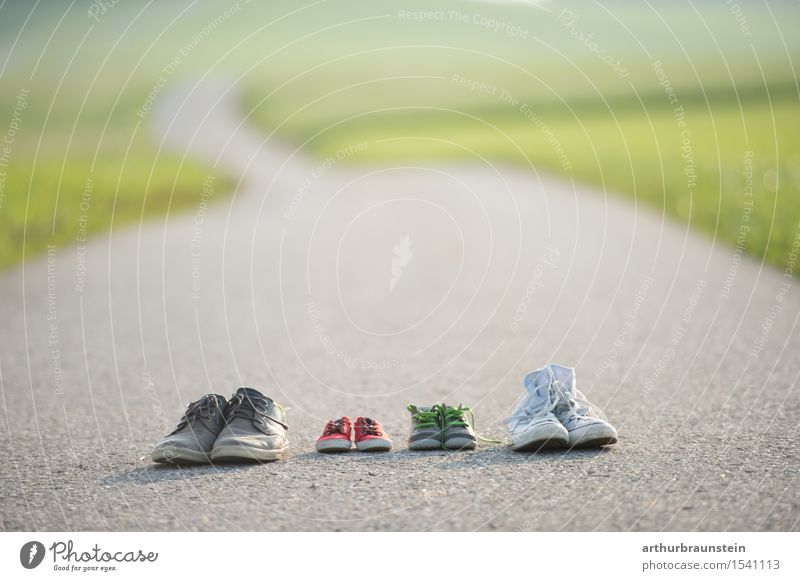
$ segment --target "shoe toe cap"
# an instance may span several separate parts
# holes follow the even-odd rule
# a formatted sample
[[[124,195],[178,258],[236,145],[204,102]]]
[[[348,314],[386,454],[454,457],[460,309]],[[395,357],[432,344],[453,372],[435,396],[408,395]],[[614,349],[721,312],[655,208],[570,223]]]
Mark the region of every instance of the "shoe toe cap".
[[[571,444],[576,445],[586,444],[603,445],[616,443],[618,437],[615,428],[607,422],[597,419],[592,421],[583,423],[569,431]]]
[[[264,450],[273,450],[282,448],[285,442],[285,438],[277,435],[221,433],[215,442],[214,447],[227,446],[236,446]]]

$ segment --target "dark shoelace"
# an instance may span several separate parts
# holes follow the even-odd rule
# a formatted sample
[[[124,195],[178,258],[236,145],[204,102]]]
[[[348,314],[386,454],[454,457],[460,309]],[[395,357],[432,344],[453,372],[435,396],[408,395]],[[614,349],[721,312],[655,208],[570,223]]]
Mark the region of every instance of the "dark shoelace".
[[[323,436],[329,436],[333,434],[340,434],[347,435],[347,423],[343,418],[340,418],[336,420],[329,420],[326,424],[324,429]]]
[[[215,413],[220,413],[223,411],[216,396],[209,395],[204,397],[197,401],[190,403],[173,433],[180,431],[188,425],[193,424],[198,418],[211,419]]]
[[[236,394],[228,403],[225,410],[225,417],[228,422],[235,418],[241,418],[253,421],[260,419],[265,420],[269,420],[279,425],[288,430],[289,426],[266,413],[268,405],[268,400],[260,398],[250,397],[240,394]]]
[[[382,436],[382,432],[376,422],[370,418],[365,418],[357,424],[358,429],[364,434],[367,435]]]

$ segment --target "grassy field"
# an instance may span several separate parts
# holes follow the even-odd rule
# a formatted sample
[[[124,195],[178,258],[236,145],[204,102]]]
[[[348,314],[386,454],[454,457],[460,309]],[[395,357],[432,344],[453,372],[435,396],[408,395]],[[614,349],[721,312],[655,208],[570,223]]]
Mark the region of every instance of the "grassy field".
[[[87,3],[69,5],[45,0],[34,8],[32,3],[5,3],[0,10],[0,241],[0,268],[10,266],[51,246],[78,242],[118,225],[198,205],[204,180],[217,172],[176,152],[160,150],[149,114],[138,115],[159,74],[204,16],[166,30],[164,20],[175,8],[153,15],[117,5],[99,21],[89,15]],[[230,183],[223,174],[214,186],[224,192]],[[189,62],[187,68],[202,70],[202,66]],[[155,41],[163,31],[170,40]]]
[[[313,152],[326,156],[352,143],[370,142],[357,161],[456,159],[477,156],[542,169],[597,185],[613,194],[624,193],[703,230],[717,238],[776,265],[786,262],[792,241],[800,232],[800,111],[795,98],[782,96],[770,102],[766,98],[749,101],[740,108],[732,103],[716,104],[709,110],[701,106],[683,105],[687,134],[679,126],[674,112],[670,107],[650,105],[646,108],[616,107],[616,101],[609,101],[610,111],[582,111],[578,105],[572,109],[577,115],[539,112],[535,104],[521,111],[509,106],[453,112],[431,111],[374,113],[342,125],[331,125],[311,142]],[[546,123],[542,125],[525,115],[528,110]]]
[[[53,117],[61,115],[61,100],[52,105],[39,101],[39,97],[47,93],[30,84],[28,106],[20,114],[23,129],[10,148],[10,160],[3,179],[4,196],[0,208],[0,268],[16,263],[25,255],[35,255],[51,245],[82,241],[86,237],[107,230],[114,224],[123,224],[176,209],[195,206],[199,202],[202,183],[211,170],[173,153],[159,153],[151,140],[149,128],[130,125],[130,102],[115,109],[106,128],[103,112],[91,119],[92,113],[83,113],[75,127],[55,127],[58,123],[46,123],[48,111]],[[8,102],[9,94],[4,94],[0,108],[12,112],[17,105]],[[69,118],[70,112],[59,118]]]
[[[409,18],[383,4],[372,12],[390,16],[364,22],[331,13],[331,22],[346,22],[340,27],[315,34],[312,42],[329,47],[324,60],[298,62],[293,77],[274,64],[294,53],[290,46],[255,70],[245,106],[261,125],[323,157],[365,140],[370,144],[353,162],[487,158],[540,169],[593,184],[613,194],[629,196],[770,263],[785,266],[795,237],[800,233],[800,103],[793,64],[800,55],[800,43],[787,27],[800,16],[797,4],[774,1],[766,11],[721,2],[667,3],[572,2],[543,4],[541,9],[525,6],[448,3],[439,16]],[[523,29],[511,35],[491,31],[504,23]],[[352,47],[353,38],[362,39],[358,48]]]
[[[478,154],[571,177],[644,202],[773,264],[783,265],[800,221],[800,162],[798,89],[794,64],[800,52],[800,37],[792,32],[800,10],[795,2],[773,0],[759,7],[713,0],[661,3],[577,0],[528,4],[443,0],[434,5],[419,1],[342,2],[305,0],[301,3],[212,1],[69,3],[45,0],[36,4],[5,2],[0,9],[0,140],[14,133],[5,153],[0,147],[0,268],[54,245],[75,240],[86,227],[90,234],[147,217],[197,205],[204,180],[217,171],[160,148],[154,137],[152,114],[137,114],[157,83],[224,74],[246,88],[242,111],[267,131],[323,157],[365,139],[370,145],[351,162],[462,159]],[[225,191],[224,176],[218,176],[216,190]]]

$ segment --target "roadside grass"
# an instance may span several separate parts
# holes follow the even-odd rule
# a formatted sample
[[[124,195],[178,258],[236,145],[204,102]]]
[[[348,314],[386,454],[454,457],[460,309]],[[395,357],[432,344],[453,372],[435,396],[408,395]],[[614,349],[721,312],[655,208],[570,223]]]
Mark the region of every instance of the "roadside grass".
[[[158,20],[159,14],[150,15],[128,31],[129,41],[115,44],[137,12],[119,4],[102,27],[86,16],[86,7],[45,1],[40,6],[13,4],[0,9],[0,69],[8,52],[12,54],[0,79],[0,154],[5,155],[0,162],[0,270],[43,252],[50,246],[81,242],[113,227],[134,223],[145,218],[194,207],[201,202],[204,181],[213,176],[215,193],[226,194],[233,180],[204,164],[167,149],[160,151],[150,116],[137,116],[164,63],[175,53],[174,43],[184,42],[197,26],[197,18],[187,24],[187,32],[167,46],[159,46],[137,67],[136,51],[149,45],[157,29],[149,19]],[[15,44],[13,42],[32,10],[33,14]]]
[[[795,63],[800,41],[788,28],[799,16],[796,3],[773,0],[767,9],[740,8],[736,15],[727,3],[632,3],[621,0],[566,0],[556,6],[441,0],[431,18],[419,16],[433,9],[423,0],[356,2],[311,1],[298,4],[240,2],[110,3],[93,19],[86,4],[42,0],[37,3],[4,3],[0,11],[0,140],[11,126],[20,90],[30,91],[0,184],[0,269],[55,245],[75,241],[85,225],[90,235],[146,217],[196,206],[211,168],[157,148],[150,114],[141,120],[136,114],[169,63],[177,63],[165,82],[226,74],[247,87],[242,110],[267,132],[323,157],[365,139],[371,145],[352,161],[470,158],[462,147],[493,159],[538,167],[633,197],[730,243],[737,243],[743,222],[745,151],[753,151],[753,217],[742,243],[749,253],[781,266],[798,228],[798,107]],[[687,187],[680,132],[651,64],[660,60],[685,110],[697,178],[694,188]],[[594,48],[579,38],[588,33],[602,50],[626,65],[624,77],[602,62]],[[530,106],[547,131],[502,97],[502,93]],[[215,176],[215,191],[227,191],[225,175]],[[92,179],[88,214],[84,203],[87,178]],[[554,152],[553,135],[564,154]]]
[[[457,111],[427,110],[391,110],[358,116],[348,122],[328,125],[305,146],[309,151],[324,157],[358,142],[370,143],[357,157],[358,162],[411,162],[435,159],[471,159],[478,162],[477,156],[547,171],[600,187],[603,191],[633,197],[722,241],[775,265],[785,266],[800,228],[800,108],[791,96],[774,100],[750,99],[740,107],[728,99],[706,106],[688,99],[684,107],[686,128],[679,127],[674,111],[666,104],[616,108],[612,99],[607,110],[577,105],[570,112],[542,107],[545,126],[540,126],[517,108],[506,106]]]
[[[113,225],[123,225],[156,215],[198,206],[204,181],[209,174],[202,164],[190,162],[182,164],[178,156],[162,157],[155,163],[152,151],[141,147],[130,152],[124,160],[110,153],[100,154],[95,160],[93,151],[77,148],[71,150],[69,163],[65,165],[59,156],[42,155],[33,167],[21,168],[18,163],[9,174],[6,187],[12,194],[7,196],[0,211],[0,268],[6,267],[44,251],[51,245],[58,246],[67,243],[81,243],[87,238],[107,230]],[[224,193],[227,189],[218,179],[213,188]],[[51,192],[59,192],[57,203]],[[20,151],[27,151],[26,145]]]
[[[566,27],[557,8],[544,13],[518,6],[473,4],[474,11],[525,27],[527,38],[497,38],[478,31],[471,21],[463,25],[448,18],[418,23],[411,38],[412,23],[387,18],[374,23],[371,35],[356,23],[315,36],[312,42],[329,47],[324,58],[310,59],[290,72],[279,65],[296,54],[288,49],[252,71],[242,108],[264,130],[324,158],[364,141],[369,146],[345,161],[396,163],[484,158],[546,171],[595,186],[603,191],[637,200],[722,242],[781,268],[789,264],[800,233],[800,100],[794,63],[800,55],[800,44],[785,26],[799,15],[796,4],[774,2],[764,11],[747,10],[745,21],[724,3],[682,4],[597,3],[576,1],[563,3],[582,17],[574,27]],[[595,43],[626,64],[627,75],[619,75],[575,36],[575,32],[591,33]],[[679,127],[674,108],[682,105],[685,127]],[[359,50],[349,50],[353,38],[366,39]],[[667,86],[677,94],[677,103],[668,102]]]

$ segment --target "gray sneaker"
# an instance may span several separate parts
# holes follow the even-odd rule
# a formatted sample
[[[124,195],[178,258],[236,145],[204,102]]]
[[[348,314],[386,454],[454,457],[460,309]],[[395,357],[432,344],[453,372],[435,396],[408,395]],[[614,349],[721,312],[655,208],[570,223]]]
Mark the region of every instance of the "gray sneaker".
[[[409,404],[407,408],[411,415],[411,429],[407,447],[411,450],[429,450],[442,448],[442,432],[438,407],[438,403],[430,407],[419,407]]]
[[[548,369],[544,368],[530,372],[524,378],[525,395],[514,408],[510,417],[505,419],[511,442],[511,450],[525,452],[567,447],[569,443],[569,433],[555,415],[553,411],[558,403],[552,385],[553,380],[552,375]]]
[[[477,436],[473,428],[474,418],[470,408],[462,405],[455,407],[442,404],[438,406],[439,410],[440,420],[443,431],[443,445],[446,449],[455,450],[469,450],[476,448]]]
[[[554,414],[566,429],[569,435],[569,447],[598,447],[615,444],[618,438],[616,430],[605,418],[601,411],[588,401],[584,395],[576,388],[576,378],[575,369],[555,364],[551,364],[545,367],[552,379],[551,386],[552,397],[555,402]]]
[[[224,462],[259,461],[263,462],[277,460],[288,448],[286,414],[284,408],[254,388],[240,387],[228,402],[225,413],[226,424],[215,441],[211,455],[211,460]]]
[[[151,454],[152,461],[162,463],[207,463],[211,460],[209,455],[218,436],[224,425],[224,410],[227,402],[222,395],[210,394],[190,404],[175,430],[158,442]]]

